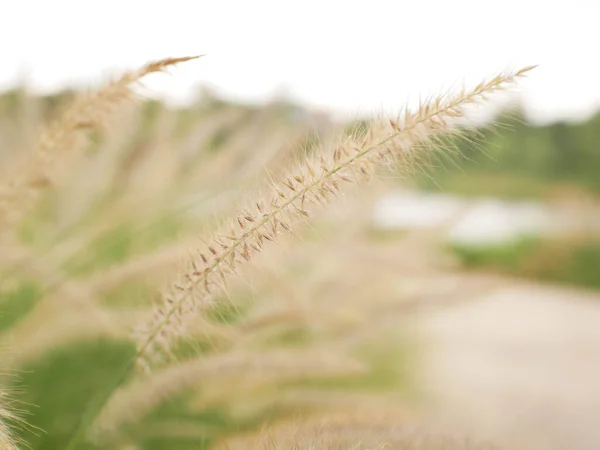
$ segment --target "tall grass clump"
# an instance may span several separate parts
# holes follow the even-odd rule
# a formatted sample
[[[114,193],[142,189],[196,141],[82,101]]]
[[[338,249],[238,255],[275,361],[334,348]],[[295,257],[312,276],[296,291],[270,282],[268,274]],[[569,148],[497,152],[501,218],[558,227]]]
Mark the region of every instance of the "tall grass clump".
[[[371,123],[365,135],[343,139],[328,148],[321,149],[306,161],[301,163],[263,192],[256,195],[256,200],[240,210],[236,216],[221,228],[210,244],[198,250],[197,256],[191,259],[164,297],[164,304],[156,309],[154,318],[141,338],[137,356],[142,360],[153,357],[157,353],[169,353],[170,339],[186,334],[185,319],[213,301],[214,293],[226,287],[227,278],[236,272],[237,266],[251,260],[253,254],[261,252],[265,244],[275,240],[282,232],[291,232],[302,221],[310,217],[309,207],[324,206],[341,193],[343,183],[358,183],[371,177],[382,166],[395,165],[407,173],[427,155],[422,155],[441,142],[439,139],[458,131],[453,126],[457,120],[465,117],[465,108],[481,102],[488,95],[501,90],[532,69],[525,68],[515,72],[497,76],[490,81],[477,85],[472,91],[462,91],[454,96],[440,97],[421,105],[415,112],[407,110],[395,120]]]
[[[37,199],[39,190],[53,182],[53,175],[58,163],[64,164],[74,150],[82,146],[78,142],[85,133],[105,126],[110,114],[118,105],[132,96],[131,86],[150,73],[161,72],[173,65],[194,59],[194,56],[184,58],[171,58],[147,64],[139,70],[127,73],[98,91],[77,97],[67,110],[43,130],[33,153],[17,159],[16,165],[8,167],[0,177],[1,182],[0,199],[0,230],[13,227]]]
[[[261,109],[206,100],[176,111],[156,102],[134,102],[136,83],[146,75],[195,58],[169,58],[126,74],[94,93],[78,95],[65,109],[34,100],[24,92],[0,106],[0,137],[14,148],[0,179],[0,342],[14,351],[10,368],[22,371],[23,403],[38,405],[31,424],[46,432],[22,437],[32,448],[210,448],[234,443],[237,434],[253,435],[262,428],[275,439],[274,448],[313,448],[329,439],[333,448],[405,444],[394,438],[396,419],[386,419],[386,430],[344,419],[350,438],[339,440],[339,431],[306,441],[315,431],[312,414],[320,421],[368,403],[375,412],[396,406],[403,394],[397,385],[404,371],[398,336],[384,326],[392,317],[388,306],[361,294],[341,295],[352,271],[371,281],[383,272],[356,258],[341,258],[338,253],[350,251],[355,237],[339,230],[311,245],[305,222],[324,234],[317,211],[329,212],[336,197],[353,198],[357,188],[390,167],[404,176],[426,167],[433,153],[452,151],[448,143],[467,134],[468,112],[528,73],[531,67],[497,76],[470,89],[433,98],[392,118],[376,118],[349,132],[321,117],[299,115],[290,106],[277,102]],[[308,418],[293,425],[305,431],[300,441],[279,443],[282,428],[269,426],[300,413]],[[43,128],[36,143],[8,131],[16,128]],[[391,356],[381,357],[373,348],[388,349]],[[43,127],[44,114],[57,118]],[[18,112],[4,118],[2,108]],[[255,448],[272,448],[264,440]],[[4,385],[14,386],[14,380],[2,379]],[[242,198],[240,191],[255,193]]]

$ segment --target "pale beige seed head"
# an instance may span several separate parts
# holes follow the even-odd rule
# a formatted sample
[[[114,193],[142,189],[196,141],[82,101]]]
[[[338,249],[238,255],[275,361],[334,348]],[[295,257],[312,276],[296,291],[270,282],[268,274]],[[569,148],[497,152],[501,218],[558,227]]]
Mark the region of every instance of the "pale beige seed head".
[[[527,67],[515,72],[498,75],[489,81],[481,83],[471,90],[464,90],[453,96],[441,96],[421,105],[415,112],[405,110],[397,119],[373,122],[365,135],[340,139],[336,144],[324,148],[275,182],[246,207],[240,209],[238,214],[202,249],[181,268],[178,278],[163,294],[164,303],[156,307],[153,320],[143,326],[139,334],[138,354],[141,360],[169,355],[172,341],[188,333],[186,327],[190,317],[212,304],[215,295],[226,290],[227,279],[237,271],[238,266],[248,261],[282,233],[291,232],[293,228],[310,217],[312,208],[326,205],[338,196],[346,183],[358,183],[369,179],[382,167],[393,163],[402,170],[410,171],[413,165],[418,163],[440,137],[460,132],[455,126],[457,120],[463,118],[469,107],[481,103],[491,94],[505,89],[534,67]]]

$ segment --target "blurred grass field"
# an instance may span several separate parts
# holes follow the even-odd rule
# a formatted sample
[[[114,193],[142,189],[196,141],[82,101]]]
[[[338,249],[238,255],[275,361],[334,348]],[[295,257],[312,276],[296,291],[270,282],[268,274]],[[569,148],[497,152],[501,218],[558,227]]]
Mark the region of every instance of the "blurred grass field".
[[[27,216],[15,240],[4,240],[0,254],[0,329],[5,356],[3,384],[23,406],[28,427],[16,431],[32,449],[64,449],[90,400],[132,356],[135,349],[130,337],[133,324],[146,315],[163,281],[178,268],[180,257],[230,209],[231,191],[252,189],[261,180],[265,164],[271,171],[310,151],[317,138],[326,139],[337,127],[321,116],[308,114],[291,105],[277,103],[261,108],[227,103],[208,97],[187,109],[172,109],[156,101],[128,103],[105,131],[92,133],[84,154],[74,157],[59,184],[45,191],[38,208]],[[279,257],[272,254],[229,288],[222,304],[236,306],[204,313],[202,332],[177,350],[181,367],[167,368],[131,394],[132,413],[124,414],[116,404],[98,431],[97,448],[193,449],[208,448],[224,437],[262,428],[267,423],[327,409],[327,395],[338,409],[365,403],[365,398],[389,403],[391,395],[408,396],[410,351],[401,340],[369,336],[378,318],[368,316],[359,296],[349,299],[331,295],[330,304],[320,304],[318,289],[336,292],[347,271],[361,270],[360,264],[342,265],[331,246],[352,245],[352,237],[335,238],[317,223],[298,239],[312,241],[313,251],[301,256],[282,249]],[[31,146],[30,135],[72,98],[70,93],[38,99],[20,90],[0,96],[0,137],[3,162]],[[327,253],[339,266],[331,273],[324,266]],[[367,350],[372,347],[386,350],[383,354]]]
[[[238,192],[254,191],[263,180],[265,167],[270,174],[310,153],[317,144],[357,125],[338,122],[281,100],[261,107],[228,102],[205,93],[190,107],[174,108],[153,100],[124,104],[106,126],[92,132],[82,154],[71,155],[57,183],[44,191],[38,206],[26,217],[15,238],[0,241],[0,337],[4,354],[3,385],[20,403],[30,426],[16,431],[32,449],[64,449],[90,399],[135,353],[130,330],[147,315],[163,284],[176,270],[181,259],[230,212]],[[409,237],[411,233],[377,234],[370,227],[370,213],[376,194],[406,181],[393,178],[378,183],[373,195],[351,195],[293,239],[304,244],[291,252],[288,241],[262,256],[227,288],[221,303],[232,307],[205,310],[198,320],[202,330],[176,349],[180,363],[120,391],[101,419],[91,448],[130,449],[208,449],[225,439],[286,419],[328,411],[399,409],[409,417],[419,401],[415,380],[420,350],[405,330],[391,324],[405,315],[398,300],[410,295],[400,263],[417,259],[419,247],[404,255],[391,255],[390,267],[370,263],[369,256]],[[417,179],[416,186],[426,186],[432,176],[447,192],[546,199],[570,185],[596,196],[599,187],[593,165],[600,162],[592,147],[596,142],[597,116],[588,125],[525,126],[504,130],[483,149],[461,148],[470,161],[465,172],[453,172],[447,166]],[[559,243],[531,240],[500,248],[473,249],[451,248],[465,267],[490,269],[530,277],[600,288],[597,268],[600,254],[596,243],[565,240]],[[0,95],[0,165],[33,147],[32,135],[74,96],[70,93],[38,98],[21,89]],[[119,401],[133,405],[129,412]],[[576,141],[577,149],[564,145]]]

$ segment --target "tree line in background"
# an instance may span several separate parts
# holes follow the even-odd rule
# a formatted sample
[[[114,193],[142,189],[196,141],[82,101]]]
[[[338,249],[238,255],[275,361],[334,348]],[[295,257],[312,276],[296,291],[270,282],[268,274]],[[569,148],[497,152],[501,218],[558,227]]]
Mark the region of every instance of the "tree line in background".
[[[432,187],[431,178],[446,191],[459,191],[464,194],[475,193],[514,197],[542,197],[564,191],[583,190],[596,195],[600,190],[600,111],[583,122],[572,123],[561,121],[543,125],[533,125],[528,123],[521,108],[504,111],[497,120],[498,127],[478,130],[481,134],[474,140],[457,140],[456,145],[463,157],[459,164],[441,163],[434,170],[434,176],[421,180],[422,187]]]

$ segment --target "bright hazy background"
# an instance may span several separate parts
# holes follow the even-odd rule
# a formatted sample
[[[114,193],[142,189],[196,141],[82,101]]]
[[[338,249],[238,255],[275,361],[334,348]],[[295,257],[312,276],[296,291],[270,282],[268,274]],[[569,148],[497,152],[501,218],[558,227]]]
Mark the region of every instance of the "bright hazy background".
[[[296,100],[341,113],[375,112],[400,106],[417,97],[463,81],[476,82],[500,69],[539,63],[535,76],[520,86],[527,115],[533,121],[584,119],[600,105],[600,66],[596,54],[600,33],[596,20],[600,14],[600,4],[591,0],[517,1],[445,0],[393,1],[278,1],[274,0],[240,1],[129,1],[23,0],[4,3],[0,10],[0,40],[2,47],[0,90],[25,79],[30,86],[47,92],[73,84],[90,85],[100,77],[167,56],[206,54],[206,59],[177,69],[177,81],[160,76],[148,83],[152,95],[161,95],[182,102],[190,97],[198,85],[208,85],[229,98],[258,102],[283,94]]]

